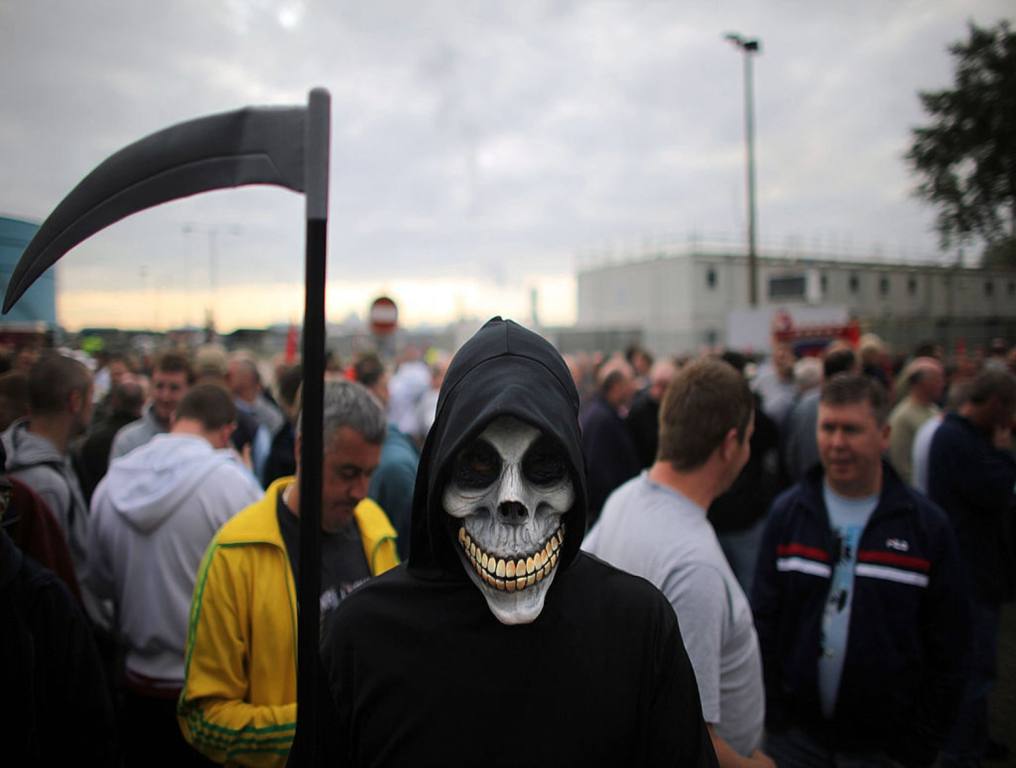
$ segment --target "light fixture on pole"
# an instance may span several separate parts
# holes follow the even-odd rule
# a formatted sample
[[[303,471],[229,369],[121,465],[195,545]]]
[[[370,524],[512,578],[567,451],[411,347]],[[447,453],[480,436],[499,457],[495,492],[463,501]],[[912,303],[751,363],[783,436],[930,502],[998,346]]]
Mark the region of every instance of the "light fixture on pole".
[[[724,37],[744,52],[744,103],[747,168],[746,173],[748,216],[748,267],[749,303],[752,308],[758,305],[757,289],[757,248],[756,244],[757,234],[755,192],[754,126],[753,79],[752,56],[761,50],[760,40],[753,38],[745,38],[735,33],[728,33]]]
[[[232,235],[237,236],[243,234],[243,229],[240,225],[234,224],[222,229],[217,225],[205,226],[188,222],[181,225],[181,230],[186,237],[192,234],[206,234],[208,239],[208,298],[205,309],[205,324],[208,343],[213,340],[215,324],[214,320],[215,308],[218,303],[217,289],[218,291],[219,241],[218,237],[220,230]]]

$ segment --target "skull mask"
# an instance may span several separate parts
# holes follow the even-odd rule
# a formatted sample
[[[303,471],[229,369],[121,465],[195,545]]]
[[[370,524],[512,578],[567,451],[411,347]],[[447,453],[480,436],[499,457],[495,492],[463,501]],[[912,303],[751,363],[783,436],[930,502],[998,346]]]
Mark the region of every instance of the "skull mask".
[[[460,557],[471,579],[481,591],[495,617],[506,625],[534,622],[542,610],[546,594],[555,575],[566,532],[561,517],[572,507],[575,496],[567,459],[554,442],[537,429],[513,417],[505,416],[493,420],[481,434],[455,456],[453,472],[443,493],[443,508],[453,519]]]

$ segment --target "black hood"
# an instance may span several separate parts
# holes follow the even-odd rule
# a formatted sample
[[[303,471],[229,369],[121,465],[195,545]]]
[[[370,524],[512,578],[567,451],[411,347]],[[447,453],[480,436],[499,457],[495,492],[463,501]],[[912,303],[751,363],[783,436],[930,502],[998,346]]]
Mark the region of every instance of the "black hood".
[[[409,569],[416,575],[429,578],[468,578],[456,551],[441,496],[455,456],[494,419],[510,415],[537,428],[558,442],[569,462],[575,494],[574,506],[563,516],[566,532],[561,567],[567,567],[578,551],[585,531],[586,494],[585,471],[578,421],[579,397],[567,366],[555,348],[543,338],[513,322],[496,317],[487,322],[455,355],[440,391],[435,420],[423,447],[414,492]]]

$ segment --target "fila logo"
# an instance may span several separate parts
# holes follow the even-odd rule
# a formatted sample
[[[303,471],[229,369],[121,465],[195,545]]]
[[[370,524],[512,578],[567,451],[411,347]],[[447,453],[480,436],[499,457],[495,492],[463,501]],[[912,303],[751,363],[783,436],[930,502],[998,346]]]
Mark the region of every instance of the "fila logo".
[[[886,541],[886,547],[895,550],[905,552],[909,551],[909,543],[901,539],[891,538]]]

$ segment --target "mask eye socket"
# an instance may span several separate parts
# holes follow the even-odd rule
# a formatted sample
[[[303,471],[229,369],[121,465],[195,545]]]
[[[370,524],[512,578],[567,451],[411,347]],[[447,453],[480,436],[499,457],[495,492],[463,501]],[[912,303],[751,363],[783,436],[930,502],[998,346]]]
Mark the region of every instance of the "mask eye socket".
[[[452,480],[456,485],[466,488],[479,489],[485,488],[493,484],[500,474],[501,468],[501,459],[495,449],[487,442],[483,440],[476,440],[460,452],[456,459],[453,471]]]
[[[541,436],[527,452],[522,461],[522,471],[525,478],[535,485],[544,486],[554,485],[564,480],[567,474],[568,467],[564,454],[549,437]]]

